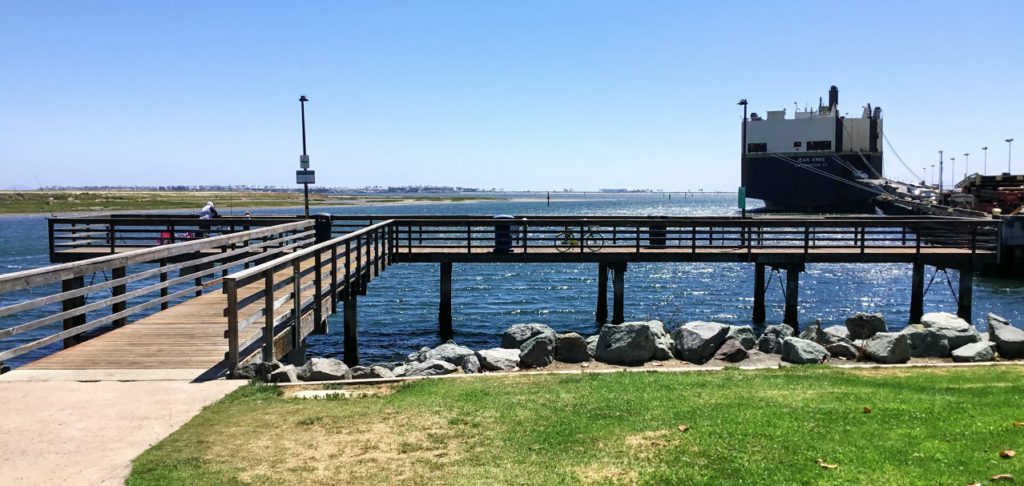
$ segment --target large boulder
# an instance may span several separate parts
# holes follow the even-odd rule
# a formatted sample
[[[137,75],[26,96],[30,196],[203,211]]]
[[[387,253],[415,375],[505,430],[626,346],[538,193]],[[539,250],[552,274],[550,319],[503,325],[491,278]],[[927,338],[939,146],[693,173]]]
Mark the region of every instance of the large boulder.
[[[819,343],[827,346],[833,344],[852,341],[848,328],[844,325],[842,326],[838,325],[834,325],[822,329],[825,342]]]
[[[921,318],[921,324],[927,328],[936,328],[947,329],[955,331],[964,332],[970,331],[971,327],[968,322],[953,314],[944,312],[925,313]]]
[[[535,368],[544,367],[550,364],[554,361],[557,339],[555,333],[540,333],[523,343],[520,349],[520,359],[519,366],[523,368]]]
[[[997,351],[1002,358],[1007,359],[1024,359],[1024,331],[1011,325],[1008,320],[994,314],[988,314],[989,337],[991,342],[995,343]]]
[[[995,355],[990,344],[986,342],[977,342],[968,344],[957,349],[952,352],[952,357],[954,362],[987,362],[995,360]]]
[[[846,320],[845,324],[849,332],[849,339],[854,340],[871,338],[875,333],[888,331],[882,313],[857,313]]]
[[[404,371],[404,376],[410,377],[431,376],[436,376],[449,374],[457,372],[459,368],[453,364],[442,360],[431,359],[426,361],[413,363],[409,364]]]
[[[643,364],[654,357],[656,345],[655,337],[648,322],[629,322],[620,324],[607,324],[602,327],[595,348],[595,359],[599,361],[612,364],[629,365]]]
[[[793,328],[785,323],[767,326],[757,342],[757,348],[760,352],[770,354],[782,354],[782,343],[785,339],[793,336],[794,332]]]
[[[428,347],[422,347],[421,349],[406,356],[405,365],[416,363],[420,363],[427,360],[426,356],[432,349]]]
[[[470,374],[477,373],[481,372],[481,365],[477,356],[474,354],[473,356],[469,356],[465,358],[460,366],[464,373]]]
[[[748,324],[744,326],[729,326],[729,331],[727,335],[727,339],[731,338],[736,340],[747,350],[753,349],[757,343],[757,337],[753,330]]]
[[[951,349],[946,335],[939,329],[928,328],[920,324],[910,324],[900,332],[906,335],[909,341],[911,356],[916,357],[949,357]]]
[[[749,353],[747,349],[740,340],[734,337],[728,337],[714,355],[714,359],[734,363],[740,362],[747,359],[749,357]]]
[[[887,332],[880,332],[863,342],[863,346],[865,357],[874,362],[885,364],[889,364],[906,363],[910,358],[910,352],[909,339],[906,334]]]
[[[572,332],[557,334],[556,339],[555,360],[567,363],[577,363],[589,361],[590,357],[587,351],[587,342],[580,334]]]
[[[509,371],[517,368],[520,360],[520,349],[495,348],[478,351],[477,356],[481,366],[484,370],[491,371]]]
[[[675,343],[670,334],[665,329],[664,325],[661,321],[653,320],[647,322],[655,344],[653,359],[658,360],[666,360],[674,358]]]
[[[352,379],[373,379],[394,378],[395,376],[391,369],[383,366],[376,365],[372,366],[355,366],[350,368],[351,376]]]
[[[445,361],[461,368],[464,367],[464,361],[468,358],[475,358],[475,353],[472,349],[459,345],[453,341],[448,341],[434,348],[422,353],[420,362],[431,360],[438,360]]]
[[[586,338],[587,347],[587,351],[590,357],[594,359],[596,352],[597,341],[599,340],[599,335],[591,335]]]
[[[782,359],[787,362],[797,364],[816,364],[824,362],[829,355],[828,351],[822,345],[810,340],[794,337],[790,337],[783,340],[782,349]]]
[[[729,325],[713,322],[694,321],[682,325],[673,332],[672,336],[675,342],[677,352],[680,359],[693,363],[701,364],[712,358],[724,342],[730,330]]]
[[[302,367],[298,369],[298,378],[304,381],[322,381],[351,379],[351,373],[347,365],[343,362],[339,360],[331,358],[318,358],[314,357],[309,359]]]
[[[848,341],[839,341],[825,346],[825,348],[832,357],[850,360],[855,360],[859,358],[860,352],[858,348],[852,343]]]
[[[517,324],[511,326],[503,332],[501,340],[501,347],[511,349],[520,349],[523,344],[534,337],[540,334],[551,334],[553,337],[556,333],[552,328],[544,324],[532,323],[527,324]]]
[[[297,374],[296,366],[288,364],[274,371],[269,374],[269,381],[272,383],[295,383],[299,381]]]

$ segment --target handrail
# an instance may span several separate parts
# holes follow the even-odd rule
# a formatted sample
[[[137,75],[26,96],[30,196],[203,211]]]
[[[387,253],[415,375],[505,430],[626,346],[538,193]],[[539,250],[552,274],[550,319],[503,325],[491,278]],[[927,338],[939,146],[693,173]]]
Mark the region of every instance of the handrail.
[[[307,229],[313,226],[313,221],[300,221],[289,223],[220,236],[192,240],[171,245],[164,245],[136,250],[128,253],[105,255],[71,263],[53,265],[45,267],[0,275],[0,293],[16,290],[49,283],[54,283],[64,279],[97,272],[102,270],[192,253],[206,249],[243,242],[252,239],[287,231]]]

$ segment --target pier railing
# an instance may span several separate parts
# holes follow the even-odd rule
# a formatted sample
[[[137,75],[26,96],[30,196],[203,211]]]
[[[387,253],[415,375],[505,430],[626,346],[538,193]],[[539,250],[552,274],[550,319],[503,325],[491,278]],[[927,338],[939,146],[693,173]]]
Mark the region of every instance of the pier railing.
[[[0,362],[61,341],[66,347],[74,345],[83,334],[105,326],[119,327],[158,310],[164,309],[193,295],[200,295],[206,289],[217,286],[232,267],[246,267],[304,247],[313,241],[313,221],[298,221],[217,236],[211,236],[124,253],[91,258],[64,264],[0,275],[0,358]]]
[[[655,250],[682,252],[721,251],[729,249],[740,251],[778,250],[808,253],[819,250],[852,250],[861,252],[898,247],[920,251],[924,249],[955,249],[974,253],[979,251],[996,252],[999,244],[999,226],[997,221],[959,218],[710,218],[518,217],[513,219],[471,218],[397,219],[395,223],[400,253],[429,250],[475,252],[499,250],[527,253],[531,251],[590,252],[637,252]]]
[[[192,215],[114,215],[103,217],[68,217],[48,219],[49,248],[51,261],[56,261],[60,253],[73,253],[94,255],[121,253],[142,248],[172,244],[208,237],[240,232],[298,221],[302,218],[284,216],[230,217],[202,220]]]
[[[313,245],[225,277],[222,288],[226,298],[225,314],[228,324],[225,336],[228,341],[227,364],[232,369],[258,356],[264,361],[278,359],[293,349],[299,349],[307,335],[325,333],[327,316],[336,312],[338,301],[364,292],[369,281],[392,263],[397,243],[394,222],[386,220]]]

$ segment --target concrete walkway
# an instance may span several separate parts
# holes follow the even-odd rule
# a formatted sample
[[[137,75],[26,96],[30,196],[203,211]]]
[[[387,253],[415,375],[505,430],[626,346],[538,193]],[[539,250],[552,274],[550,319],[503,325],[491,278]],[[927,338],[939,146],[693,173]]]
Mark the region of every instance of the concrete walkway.
[[[195,382],[179,380],[81,382],[77,381],[15,381],[0,379],[0,477],[4,485],[52,485],[56,484],[121,485],[130,472],[132,459],[180,427],[207,405],[245,384],[242,380]]]

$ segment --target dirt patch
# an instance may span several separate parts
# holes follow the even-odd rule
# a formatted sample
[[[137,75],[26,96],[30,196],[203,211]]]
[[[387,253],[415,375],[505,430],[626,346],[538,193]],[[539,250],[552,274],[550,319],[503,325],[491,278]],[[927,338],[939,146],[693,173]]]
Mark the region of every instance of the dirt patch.
[[[638,475],[636,471],[632,470],[627,471],[617,467],[605,465],[590,465],[576,468],[572,471],[582,483],[590,484],[595,483],[637,484],[638,480]]]
[[[337,384],[323,385],[313,384],[282,387],[284,398],[293,398],[297,393],[305,391],[334,390],[342,390],[350,392],[349,398],[364,398],[376,396],[384,396],[392,394],[402,384],[398,383],[388,383],[386,384]]]

